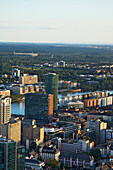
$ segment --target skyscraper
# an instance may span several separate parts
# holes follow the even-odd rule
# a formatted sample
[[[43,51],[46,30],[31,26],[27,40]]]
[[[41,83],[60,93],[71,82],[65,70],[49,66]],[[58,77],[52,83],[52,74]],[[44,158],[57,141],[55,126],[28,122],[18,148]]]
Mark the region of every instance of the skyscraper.
[[[9,120],[11,117],[11,98],[9,97],[3,97],[5,98],[0,98],[0,136],[2,133],[2,124],[9,122]]]
[[[28,94],[26,94],[25,97],[25,118],[30,119],[35,119],[40,121],[41,124],[41,122],[43,123],[47,123],[52,121],[53,109],[53,95],[49,94],[50,95],[46,94],[30,93]]]
[[[24,170],[25,168],[25,147],[23,146],[17,146],[15,141],[0,137],[0,170]]]
[[[47,95],[48,94],[53,94],[53,109],[55,112],[58,108],[57,104],[58,106],[58,75],[55,73],[49,73],[45,76],[47,76],[46,79],[46,87],[45,87]]]
[[[17,170],[25,170],[25,147],[23,146],[17,146]]]
[[[3,170],[7,169],[10,170],[15,170],[16,168],[16,142],[12,140],[9,140],[5,138],[1,138],[0,136],[0,169]]]

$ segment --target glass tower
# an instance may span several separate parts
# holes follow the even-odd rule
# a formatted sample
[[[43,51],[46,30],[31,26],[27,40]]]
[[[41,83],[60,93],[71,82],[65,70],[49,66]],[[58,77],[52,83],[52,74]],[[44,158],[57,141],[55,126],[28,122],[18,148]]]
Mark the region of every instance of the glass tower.
[[[16,142],[12,140],[5,138],[0,137],[0,170],[24,170],[25,168],[25,147],[23,146],[17,146]]]
[[[15,170],[16,168],[16,142],[12,140],[9,140],[4,138],[0,138],[0,170],[4,170],[6,169],[11,170]]]
[[[53,109],[55,112],[58,108],[58,75],[55,73],[48,73],[46,76],[46,84],[45,89],[47,94],[53,94]]]

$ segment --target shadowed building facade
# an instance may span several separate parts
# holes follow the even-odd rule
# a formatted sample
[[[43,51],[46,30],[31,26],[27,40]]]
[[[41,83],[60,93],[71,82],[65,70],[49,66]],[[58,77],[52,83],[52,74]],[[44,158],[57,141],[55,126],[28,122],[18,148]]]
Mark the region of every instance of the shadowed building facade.
[[[33,93],[29,93],[31,94],[26,94],[25,97],[25,118],[28,119],[35,119],[39,121],[39,122],[44,124],[47,123],[51,122],[52,121],[53,111],[53,95],[49,94],[43,94]]]
[[[38,127],[36,124],[36,120],[24,119],[22,122],[22,143],[25,147],[26,145],[26,149],[30,149],[29,148],[32,144],[32,142],[35,142],[37,146],[38,144],[39,146],[39,144],[44,142],[44,127]]]

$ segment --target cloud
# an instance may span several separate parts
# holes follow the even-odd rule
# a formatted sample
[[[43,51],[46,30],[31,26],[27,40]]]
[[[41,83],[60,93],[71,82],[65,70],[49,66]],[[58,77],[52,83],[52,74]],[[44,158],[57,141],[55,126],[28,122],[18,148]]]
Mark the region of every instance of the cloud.
[[[108,26],[104,26],[103,29],[109,30],[113,30],[113,26],[112,25],[110,26],[109,24]]]
[[[20,26],[12,25],[6,23],[4,24],[0,24],[0,29],[20,29],[21,27]]]
[[[46,26],[40,26],[32,25],[26,24],[28,25],[22,24],[18,25],[14,24],[16,25],[12,24],[13,25],[5,23],[4,24],[0,24],[0,29],[29,29],[42,30],[55,30],[58,28]]]
[[[35,27],[35,29],[42,30],[56,30],[56,28],[54,27],[42,26],[39,26]]]

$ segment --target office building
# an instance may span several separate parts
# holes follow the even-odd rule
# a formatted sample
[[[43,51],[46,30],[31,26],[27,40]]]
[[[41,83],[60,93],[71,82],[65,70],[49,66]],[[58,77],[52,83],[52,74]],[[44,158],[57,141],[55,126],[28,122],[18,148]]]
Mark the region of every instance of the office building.
[[[11,139],[17,142],[18,143],[22,142],[21,141],[21,120],[19,118],[15,118],[14,120],[14,118],[10,118],[9,122],[2,125],[2,136],[7,138],[10,139]]]
[[[55,128],[51,127],[53,128],[47,127],[45,127],[44,130],[44,141],[52,140],[53,139],[58,137],[62,137],[63,139],[63,128]]]
[[[36,145],[40,145],[39,144],[44,142],[44,128],[42,127],[38,127],[36,124],[36,120],[34,120],[26,119],[22,121],[22,143],[25,147],[26,145],[26,149],[29,149],[30,145],[31,147],[32,142],[36,142]]]
[[[38,76],[36,75],[31,75],[25,74],[19,78],[19,83],[24,85],[27,84],[34,84],[38,82]]]
[[[23,94],[21,95],[28,93],[32,93],[39,92],[39,86],[34,84],[35,85],[19,85],[15,84],[17,85],[13,85],[6,87],[10,90],[9,91],[11,90],[13,95],[20,95]]]
[[[10,90],[0,90],[0,96],[5,97],[10,96]]]
[[[30,93],[28,94],[26,94],[25,97],[25,118],[30,119],[35,119],[39,121],[41,123],[47,123],[52,121],[53,111],[53,95],[49,94],[50,95],[46,94]]]
[[[8,140],[10,139],[0,137],[0,170],[24,170],[25,168],[25,147],[23,146],[17,146],[15,141],[13,140]]]
[[[58,75],[55,73],[50,73],[45,76],[47,76],[46,79],[46,84],[45,89],[47,94],[53,94],[53,109],[55,112],[58,108]]]
[[[61,146],[62,152],[67,152],[65,153],[69,152],[67,153],[74,153],[72,152],[76,153],[74,152],[80,153],[84,151],[85,152],[90,152],[90,148],[91,150],[94,146],[94,142],[92,142],[88,140],[83,139],[81,140],[70,140],[66,139],[68,140],[62,140],[61,142]]]
[[[3,97],[5,98],[0,98],[0,136],[2,133],[2,125],[5,123],[9,122],[9,120],[11,117],[11,98],[9,97]]]
[[[12,140],[9,140],[5,138],[0,138],[0,169],[3,170],[8,170],[6,169],[11,170],[16,170],[16,142]]]
[[[20,77],[20,70],[18,68],[14,68],[12,71],[12,78],[19,77]]]
[[[87,133],[86,133],[88,137],[90,135],[91,137],[91,131],[94,135],[93,137],[92,135],[92,139],[95,139],[96,143],[96,144],[100,144],[105,142],[106,136],[107,123],[105,122],[101,122],[100,119],[95,120],[97,121],[90,120],[92,121],[87,121]],[[90,130],[94,130],[94,132],[92,131]]]
[[[25,147],[20,145],[20,146],[17,147],[17,170],[25,170]]]

